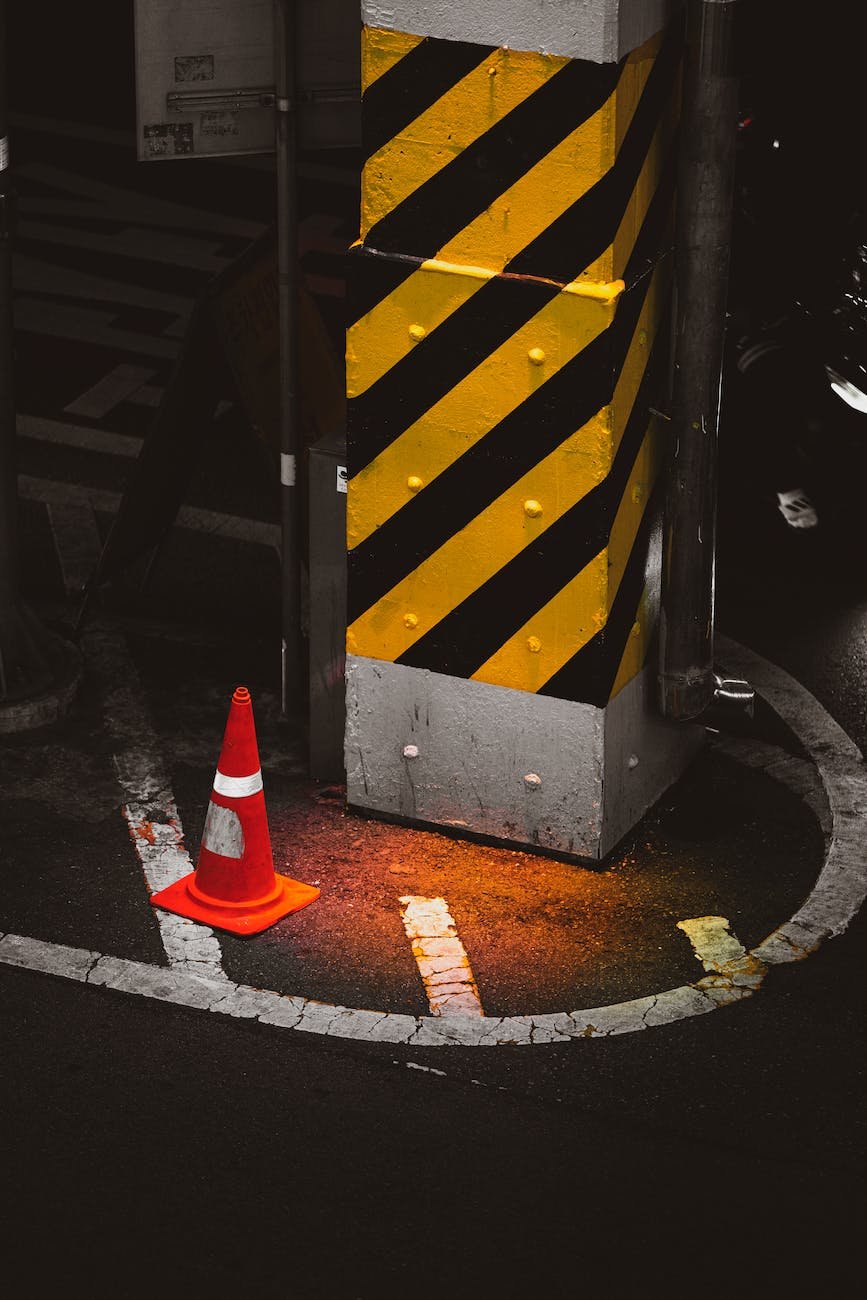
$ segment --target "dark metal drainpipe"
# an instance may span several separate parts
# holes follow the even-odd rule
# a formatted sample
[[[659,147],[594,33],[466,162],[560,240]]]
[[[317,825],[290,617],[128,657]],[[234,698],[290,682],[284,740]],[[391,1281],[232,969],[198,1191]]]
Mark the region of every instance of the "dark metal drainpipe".
[[[275,92],[277,212],[277,262],[279,329],[281,511],[282,531],[282,712],[295,715],[301,708],[303,692],[302,668],[300,530],[301,519],[297,485],[299,450],[298,353],[298,293],[296,163],[297,133],[295,0],[275,0]]]
[[[732,68],[736,0],[687,0],[687,30],[676,215],[675,254],[675,328],[670,457],[665,507],[659,654],[659,696],[662,715],[679,721],[697,717],[714,701],[717,685],[713,669],[717,451],[737,119],[737,81]]]

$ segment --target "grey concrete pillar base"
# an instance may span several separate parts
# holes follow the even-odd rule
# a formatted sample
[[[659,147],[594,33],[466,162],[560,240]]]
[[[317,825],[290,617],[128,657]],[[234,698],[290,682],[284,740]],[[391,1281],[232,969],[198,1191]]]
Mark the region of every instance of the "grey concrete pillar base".
[[[654,679],[647,669],[624,688],[605,709],[350,655],[347,659],[347,710],[346,743],[347,796],[350,806],[419,824],[434,825],[554,854],[598,861],[615,847],[660,795],[676,780],[703,742],[704,728],[662,721],[653,711]]]

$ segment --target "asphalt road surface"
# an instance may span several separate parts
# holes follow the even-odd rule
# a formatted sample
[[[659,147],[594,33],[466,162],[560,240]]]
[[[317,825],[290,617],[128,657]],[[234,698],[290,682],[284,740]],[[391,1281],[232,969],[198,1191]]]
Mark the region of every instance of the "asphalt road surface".
[[[849,872],[859,875],[861,755],[846,752],[834,723],[862,750],[867,744],[867,587],[858,519],[843,501],[815,538],[792,537],[750,471],[749,450],[739,445],[736,394],[724,406],[718,629],[802,683],[827,720],[810,756],[768,707],[742,735],[713,737],[701,764],[600,873],[348,817],[334,789],[305,779],[305,734],[279,714],[279,586],[273,484],[230,390],[184,500],[194,510],[172,531],[150,570],[102,595],[83,628],[84,678],[69,717],[37,732],[2,737],[1,928],[3,1275],[8,1295],[321,1297],[325,1300],[431,1297],[833,1296],[847,1294],[860,1267],[864,1217],[864,914],[798,961],[736,966],[811,894],[834,833],[849,840]],[[67,15],[44,47],[32,14],[18,13],[13,148],[20,199],[16,281],[24,593],[43,618],[68,628],[83,574],[99,550],[173,364],[192,302],[208,277],[273,219],[270,164],[135,164],[128,59],[100,62],[90,28]],[[323,887],[323,899],[256,940],[200,941],[148,906],[146,886],[164,854],[196,856],[229,696],[240,680],[253,692],[274,847],[281,869]],[[445,898],[499,1046],[469,1045],[429,1029],[431,986],[413,955],[403,899]],[[307,284],[335,338],[341,318],[342,250],[352,238],[358,184],[352,158],[305,158],[302,206]],[[94,21],[130,54],[127,7],[101,3]],[[851,796],[834,823],[815,774],[826,761]],[[709,915],[726,921],[708,937],[678,924]],[[377,1013],[359,1021],[334,1007]]]

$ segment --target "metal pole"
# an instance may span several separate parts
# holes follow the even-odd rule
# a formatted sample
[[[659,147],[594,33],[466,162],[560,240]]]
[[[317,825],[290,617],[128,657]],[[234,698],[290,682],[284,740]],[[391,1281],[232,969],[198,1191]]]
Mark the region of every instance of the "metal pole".
[[[275,37],[277,228],[277,259],[279,324],[281,512],[282,524],[282,703],[284,715],[300,712],[303,694],[300,584],[301,516],[297,482],[299,443],[298,363],[298,255],[296,179],[296,138],[297,134],[295,8],[294,0],[275,0]]]
[[[714,699],[716,685],[713,670],[717,447],[736,139],[737,81],[732,69],[735,0],[687,0],[687,35],[676,213],[674,366],[672,396],[671,451],[666,494],[659,655],[659,699],[663,715],[680,721],[698,716]]]

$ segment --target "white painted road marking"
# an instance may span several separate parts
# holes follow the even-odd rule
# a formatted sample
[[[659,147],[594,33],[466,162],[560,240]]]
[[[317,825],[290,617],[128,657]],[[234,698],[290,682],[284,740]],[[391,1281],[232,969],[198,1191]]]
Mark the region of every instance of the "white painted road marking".
[[[424,985],[433,1016],[484,1016],[477,986],[471,970],[467,954],[457,934],[456,927],[445,900],[440,897],[403,896],[400,900],[403,923]]]
[[[147,287],[132,282],[108,278],[52,262],[16,254],[13,270],[13,282],[17,291],[83,300],[87,302],[111,302],[148,308],[175,316],[187,316],[193,305],[193,298]]]
[[[154,369],[130,364],[120,364],[112,369],[100,380],[64,408],[66,412],[92,419],[101,419],[157,374]]]
[[[193,236],[167,235],[140,225],[124,226],[112,234],[91,231],[28,219],[20,221],[21,238],[53,246],[81,249],[107,256],[126,258],[194,269],[211,274],[217,273],[227,265],[227,259],[218,252],[220,245],[212,240],[197,239]]]
[[[165,390],[160,386],[145,384],[129,396],[128,401],[134,404],[143,406],[154,409],[158,408],[163,398]]]
[[[196,507],[182,506],[175,517],[176,526],[227,538],[271,547],[279,552],[281,541],[281,529],[279,524],[216,512]],[[43,479],[35,476],[19,475],[18,490],[20,498],[39,501],[49,505],[79,502],[89,502],[97,513],[117,514],[122,498],[120,493],[107,490]]]
[[[0,935],[0,962],[32,971],[45,972],[130,993],[240,1017],[255,1018],[265,1024],[343,1038],[421,1046],[483,1046],[541,1044],[612,1036],[672,1023],[750,997],[755,990],[751,983],[713,971],[697,982],[646,997],[594,1009],[529,1016],[489,1018],[483,1016],[421,1017],[342,1007],[200,976],[188,968],[155,966],[13,934]],[[735,643],[719,637],[716,645],[726,668],[751,681],[768,704],[793,731],[814,763],[826,797],[829,821],[826,861],[814,888],[797,913],[748,953],[762,968],[801,960],[817,949],[824,939],[843,933],[867,897],[867,847],[863,829],[867,809],[867,777],[858,748],[808,691],[787,673]]]
[[[135,191],[128,190],[41,162],[32,162],[20,165],[15,172],[18,177],[30,179],[67,195],[75,195],[90,200],[92,205],[86,215],[121,222],[134,222],[137,226],[166,227],[173,230],[184,229],[196,232],[211,232],[252,240],[264,232],[266,226],[259,221],[226,215],[209,209],[199,209],[180,203]],[[106,248],[104,237],[99,235],[99,249]],[[50,227],[45,237],[51,242]]]
[[[22,332],[89,343],[115,352],[124,351],[146,357],[175,359],[180,347],[174,339],[125,330],[114,325],[118,313],[20,296],[15,303],[14,313],[15,327]]]
[[[125,801],[122,810],[142,869],[149,894],[165,888],[195,870],[185,846],[183,830],[171,787],[159,755],[158,742],[144,706],[139,678],[122,633],[97,622],[88,626],[81,639],[89,666],[96,669],[102,697],[106,729],[115,745],[114,767]],[[214,981],[225,981],[219,942],[211,928],[172,914],[153,909],[170,965]]]
[[[94,671],[102,699],[106,730],[115,743],[114,768],[125,802],[122,811],[150,893],[163,889],[194,870],[186,850],[180,818],[143,699],[137,673],[122,632],[95,621],[83,632],[82,645],[90,672]],[[171,913],[154,912],[170,965],[215,981],[224,980],[220,943],[209,928]],[[99,534],[89,505],[50,508],[78,512],[78,516],[64,517],[64,527],[54,532],[68,590],[67,568],[93,571],[100,554]],[[77,530],[72,566],[67,565],[64,546],[72,540],[72,529]]]
[[[41,417],[19,414],[16,420],[18,437],[126,458],[137,458],[143,444],[142,438]]]

